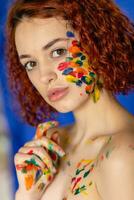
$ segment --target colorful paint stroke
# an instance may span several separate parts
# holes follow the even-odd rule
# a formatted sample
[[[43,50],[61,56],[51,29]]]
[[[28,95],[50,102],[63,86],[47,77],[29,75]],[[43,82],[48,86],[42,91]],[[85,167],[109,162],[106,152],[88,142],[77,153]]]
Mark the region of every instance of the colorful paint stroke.
[[[59,150],[57,149],[56,148],[51,141],[51,140],[55,142],[57,144],[61,143],[60,142],[59,134],[58,131],[53,131],[49,137],[47,131],[52,128],[58,127],[59,123],[60,122],[52,120],[44,123],[39,124],[36,131],[35,137],[36,139],[40,139],[43,136],[45,136],[49,138],[50,136],[50,140],[48,141],[47,148],[48,152],[52,159],[53,165],[56,167],[58,167],[59,163],[59,156],[63,157],[63,152],[60,151],[60,148]],[[55,151],[56,149],[56,153]]]
[[[46,136],[47,129],[48,130],[52,128],[57,127],[59,125],[58,121],[49,121],[47,122],[46,122],[39,124],[36,130],[35,137],[35,139],[39,139],[43,136]]]
[[[82,159],[77,165],[75,173],[75,175],[72,179],[71,184],[71,193],[75,195],[82,194],[80,193],[85,194],[87,194],[86,191],[88,187],[92,185],[92,182],[91,182],[88,184],[83,184],[83,182],[86,183],[86,181],[84,182],[83,180],[87,178],[89,174],[93,172],[94,166],[94,162],[92,165],[91,163],[95,160],[86,160]]]
[[[52,178],[50,168],[49,170],[46,165],[46,168],[42,169],[41,168],[37,163],[33,157],[32,159],[28,160],[25,161],[24,164],[18,165],[16,165],[16,169],[21,171],[24,175],[25,173],[25,185],[27,190],[30,190],[32,187],[39,179],[42,175],[46,175],[45,176],[48,182],[50,182]]]
[[[98,78],[95,72],[92,67],[92,65],[89,61],[89,57],[88,56],[84,51],[84,50],[81,46],[79,41],[75,40],[75,37],[73,33],[68,31],[66,34],[68,38],[74,38],[69,48],[68,47],[69,56],[67,57],[66,58],[65,62],[60,63],[57,70],[62,71],[62,75],[66,76],[66,80],[70,82],[75,83],[78,87],[82,86],[82,84],[85,84],[85,92],[88,94],[92,94],[95,103],[96,102],[99,100],[100,96],[100,88],[102,88],[102,84],[98,81]]]

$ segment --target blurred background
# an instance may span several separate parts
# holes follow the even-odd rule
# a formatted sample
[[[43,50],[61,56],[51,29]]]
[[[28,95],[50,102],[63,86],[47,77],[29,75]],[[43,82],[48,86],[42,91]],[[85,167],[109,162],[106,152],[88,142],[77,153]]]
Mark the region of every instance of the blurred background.
[[[18,186],[14,165],[13,161],[14,155],[17,151],[26,141],[30,140],[34,136],[35,130],[34,128],[24,123],[21,119],[14,111],[12,107],[11,98],[10,93],[8,89],[6,77],[6,66],[4,56],[4,52],[5,38],[4,34],[5,30],[5,26],[7,11],[13,0],[0,0],[0,200],[14,200],[14,194]],[[134,0],[116,0],[116,2],[125,14],[133,21],[134,19]],[[134,92],[126,96],[118,95],[117,98],[122,105],[130,112],[134,115]],[[58,120],[61,126],[64,126],[68,124],[74,123],[73,113],[69,113],[63,114],[59,113]]]

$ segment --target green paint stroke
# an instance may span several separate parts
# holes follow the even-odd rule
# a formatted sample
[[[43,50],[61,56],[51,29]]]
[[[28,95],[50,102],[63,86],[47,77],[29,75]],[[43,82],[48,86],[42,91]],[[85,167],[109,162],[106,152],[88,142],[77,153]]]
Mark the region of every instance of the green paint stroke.
[[[113,148],[107,151],[105,155],[107,159],[108,158],[109,158],[110,155],[114,148],[113,146]]]
[[[25,163],[28,164],[33,164],[35,166],[39,167],[39,166],[35,160],[34,158],[29,159],[31,160],[26,160]]]
[[[25,174],[27,173],[27,171],[25,167],[20,171]]]
[[[53,145],[50,141],[48,145],[48,150],[53,151]]]
[[[84,185],[81,187],[76,189],[74,195],[80,194],[82,192],[86,190],[86,186]]]
[[[43,174],[46,175],[51,173],[50,169],[48,169],[44,171]]]
[[[77,169],[76,171],[76,175],[80,174],[84,169],[84,168],[80,169]]]
[[[88,171],[84,173],[83,178],[85,178],[89,175],[90,171],[89,169]]]

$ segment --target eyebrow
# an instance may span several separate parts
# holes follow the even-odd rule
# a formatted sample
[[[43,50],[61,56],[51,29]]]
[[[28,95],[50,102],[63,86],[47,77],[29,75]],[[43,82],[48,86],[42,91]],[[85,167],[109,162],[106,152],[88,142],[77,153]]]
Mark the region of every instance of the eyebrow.
[[[70,39],[67,38],[58,38],[54,39],[48,43],[46,45],[42,47],[42,50],[47,50],[56,43],[62,41],[66,41]],[[20,55],[19,58],[21,59],[30,58],[31,56],[27,54],[23,54],[25,55]]]

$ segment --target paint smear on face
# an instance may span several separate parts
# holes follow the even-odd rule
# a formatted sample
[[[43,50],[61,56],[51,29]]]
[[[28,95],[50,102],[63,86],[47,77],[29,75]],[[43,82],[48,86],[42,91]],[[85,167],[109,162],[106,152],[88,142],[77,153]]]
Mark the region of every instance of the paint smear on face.
[[[67,37],[72,38],[74,38],[74,40],[72,40],[72,42],[69,48],[68,49],[69,55],[70,56],[66,57],[66,61],[59,64],[58,69],[60,71],[62,71],[62,75],[66,76],[66,80],[70,82],[75,83],[78,87],[82,86],[82,84],[85,84],[85,92],[88,94],[92,93],[94,89],[95,84],[97,80],[97,76],[96,74],[91,67],[88,56],[84,51],[81,46],[79,41],[75,40],[75,37],[73,33],[71,32],[67,32]],[[98,92],[96,87],[96,94],[98,97],[99,99],[99,90]]]

